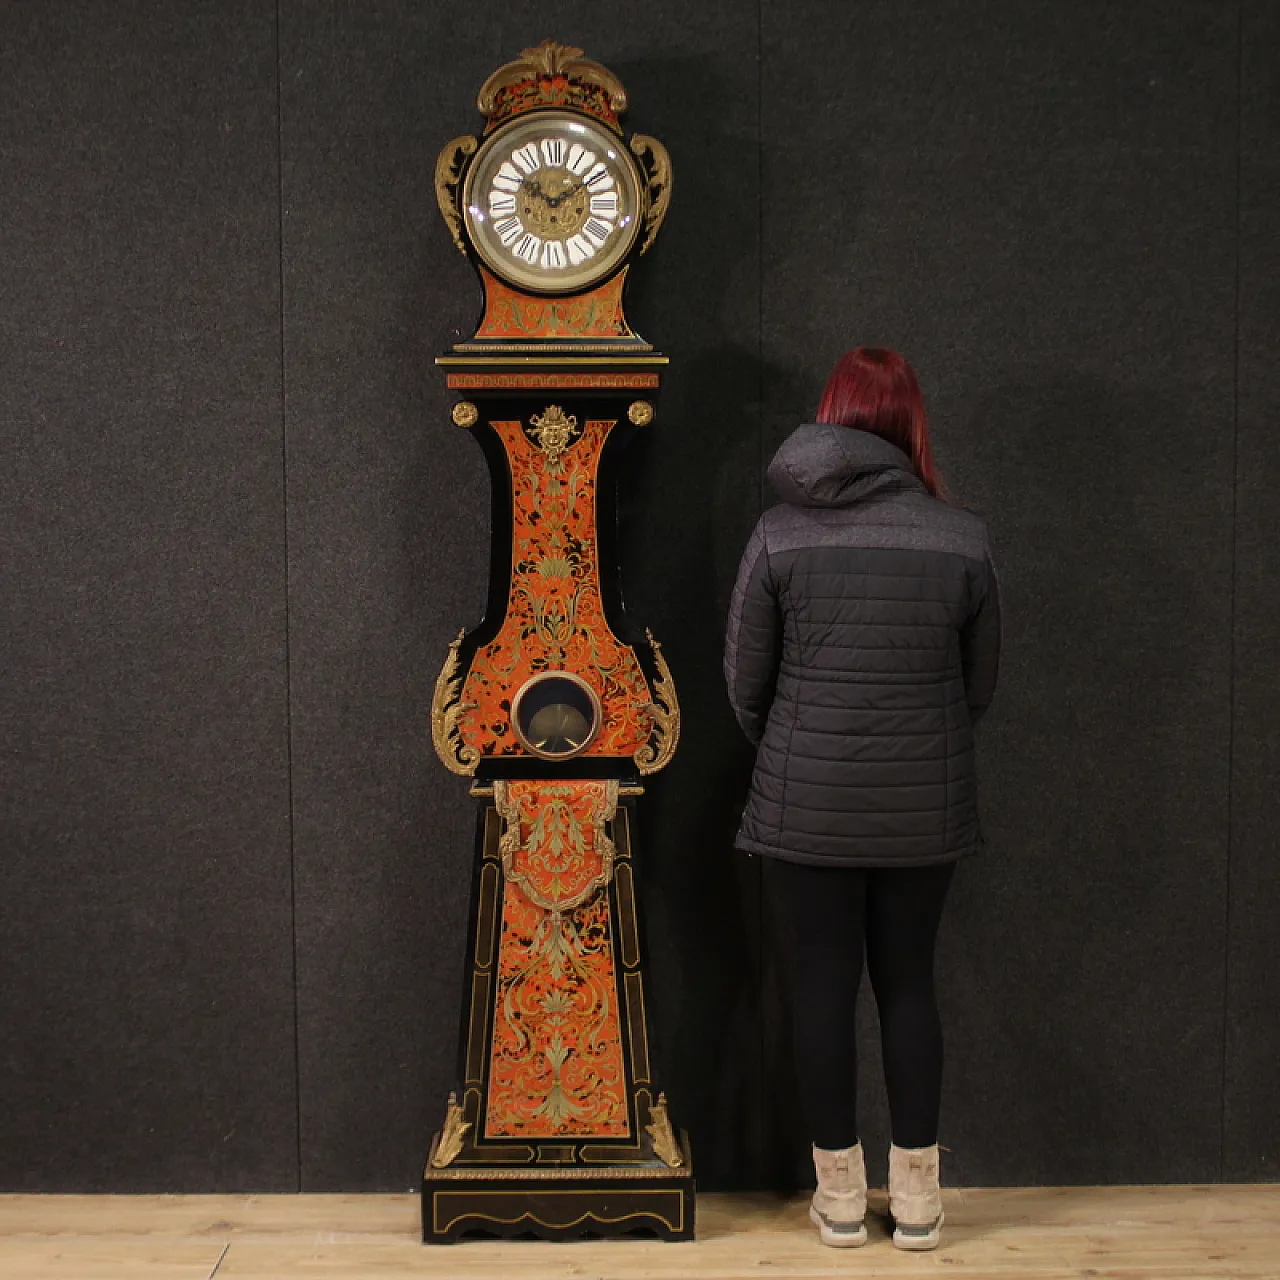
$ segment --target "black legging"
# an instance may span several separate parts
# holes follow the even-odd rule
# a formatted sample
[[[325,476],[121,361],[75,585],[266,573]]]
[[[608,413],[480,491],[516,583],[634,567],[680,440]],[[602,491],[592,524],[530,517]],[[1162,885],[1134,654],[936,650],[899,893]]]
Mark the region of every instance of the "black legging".
[[[857,1143],[855,1007],[865,955],[878,1010],[893,1141],[900,1147],[927,1147],[937,1142],[943,1055],[943,1042],[933,983],[935,941],[954,864],[917,868],[822,868],[766,858],[764,888],[776,918],[791,999],[796,1066],[810,1138],[820,1148],[841,1149]]]

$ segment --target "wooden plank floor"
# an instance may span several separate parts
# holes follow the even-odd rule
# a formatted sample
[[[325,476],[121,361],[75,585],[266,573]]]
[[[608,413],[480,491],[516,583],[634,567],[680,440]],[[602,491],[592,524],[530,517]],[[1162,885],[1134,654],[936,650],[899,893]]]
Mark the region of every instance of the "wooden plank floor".
[[[699,1200],[699,1240],[684,1245],[638,1240],[557,1244],[514,1241],[474,1241],[427,1249],[419,1243],[417,1197],[368,1195],[107,1197],[0,1196],[0,1277],[7,1280],[280,1280],[297,1276],[317,1280],[481,1280],[760,1280],[813,1280],[838,1276],[935,1277],[1047,1280],[1218,1280],[1223,1277],[1280,1280],[1280,1187],[1163,1187],[949,1191],[943,1246],[934,1254],[905,1254],[892,1249],[880,1219],[873,1219],[871,1242],[861,1250],[836,1251],[820,1247],[806,1217],[806,1201],[759,1196],[706,1195]]]

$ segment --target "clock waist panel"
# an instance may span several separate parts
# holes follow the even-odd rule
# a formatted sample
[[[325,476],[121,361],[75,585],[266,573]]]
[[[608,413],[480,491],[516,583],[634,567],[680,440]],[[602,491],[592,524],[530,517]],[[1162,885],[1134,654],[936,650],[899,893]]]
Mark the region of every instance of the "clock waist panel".
[[[617,638],[606,618],[600,583],[596,488],[600,459],[615,422],[593,418],[579,425],[575,417],[550,408],[527,429],[521,421],[492,421],[507,456],[511,481],[511,571],[503,621],[496,635],[473,652],[463,684],[458,728],[463,741],[485,758],[528,755],[511,720],[515,697],[535,676],[560,671],[581,680],[599,702],[599,726],[581,756],[631,757],[650,739],[652,694],[635,650]]]
[[[506,627],[495,642],[476,651],[462,689],[462,703],[466,709],[458,721],[462,740],[485,758],[528,755],[515,732],[510,714],[515,694],[534,677],[545,672],[564,673],[581,678],[595,692],[600,704],[600,725],[590,744],[581,752],[582,756],[631,758],[649,739],[653,728],[648,710],[652,697],[645,676],[633,649],[617,640],[604,623],[597,599],[580,601],[580,626],[565,646],[550,650]],[[597,614],[597,622],[591,623],[590,614]]]

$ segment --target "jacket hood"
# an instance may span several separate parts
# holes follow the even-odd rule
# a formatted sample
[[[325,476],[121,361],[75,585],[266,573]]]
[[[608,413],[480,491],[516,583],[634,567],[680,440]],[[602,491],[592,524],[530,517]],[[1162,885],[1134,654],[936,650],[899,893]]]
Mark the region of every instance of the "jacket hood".
[[[783,502],[803,507],[841,507],[851,505],[878,491],[889,489],[924,489],[923,483],[916,475],[908,455],[881,437],[855,429],[832,425],[810,424],[797,428],[777,450],[767,470],[768,481]]]

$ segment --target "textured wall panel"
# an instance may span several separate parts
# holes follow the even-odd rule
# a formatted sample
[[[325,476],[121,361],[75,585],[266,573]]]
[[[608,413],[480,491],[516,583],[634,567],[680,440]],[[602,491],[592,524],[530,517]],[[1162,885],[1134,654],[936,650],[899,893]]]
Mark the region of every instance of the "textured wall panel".
[[[0,1184],[16,1190],[146,1191],[287,1190],[296,1186],[296,1116],[287,792],[273,4],[129,3],[7,6],[0,21],[0,429],[4,436],[0,489],[5,525],[0,581],[7,619],[0,714],[5,746],[0,781],[0,1019],[2,1025]]]
[[[478,448],[447,419],[450,400],[432,357],[469,331],[479,308],[478,280],[452,247],[436,210],[431,176],[437,151],[449,137],[479,129],[473,98],[490,70],[548,34],[578,44],[619,73],[633,100],[629,126],[659,135],[673,151],[676,203],[658,246],[641,266],[633,320],[676,361],[655,428],[631,453],[626,542],[631,610],[664,640],[690,719],[682,756],[642,816],[641,835],[654,970],[653,1015],[674,1117],[693,1126],[711,1180],[744,1176],[758,1036],[749,1030],[753,886],[729,855],[733,743],[719,689],[719,600],[757,505],[756,293],[755,14],[727,4],[615,12],[580,3],[527,19],[494,2],[458,11],[387,2],[358,6],[287,2],[283,7],[285,290],[294,749],[297,851],[303,1186],[309,1189],[409,1186],[452,1082],[472,850],[472,815],[465,782],[446,774],[430,750],[430,693],[449,638],[479,620],[487,574],[487,474]]]
[[[1275,781],[1280,772],[1280,683],[1275,675],[1280,644],[1280,612],[1275,585],[1280,578],[1280,450],[1277,446],[1280,388],[1276,357],[1280,340],[1280,13],[1274,5],[1252,0],[1244,5],[1240,183],[1239,446],[1237,470],[1235,681],[1230,929],[1229,933],[1224,1178],[1235,1182],[1280,1179],[1280,1110],[1275,1101],[1276,1065],[1280,1058],[1280,978],[1275,959],[1276,922],[1280,919],[1280,802]]]
[[[845,3],[565,6],[554,11],[296,0],[274,3],[63,4],[10,6],[0,18],[0,421],[5,435],[3,589],[9,612],[0,791],[0,1023],[7,1028],[0,1185],[35,1190],[375,1189],[411,1186],[452,1078],[472,848],[472,802],[430,751],[427,705],[447,640],[480,617],[486,571],[487,474],[476,446],[451,424],[434,354],[471,330],[480,288],[438,221],[430,177],[440,144],[477,126],[474,91],[493,67],[549,34],[579,44],[619,72],[635,104],[627,124],[664,139],[676,165],[673,212],[633,283],[632,321],[674,359],[656,424],[633,445],[622,502],[627,604],[666,644],[686,713],[685,743],[640,815],[655,1038],[676,1121],[691,1128],[702,1187],[785,1184],[806,1173],[780,994],[760,936],[759,868],[730,849],[751,758],[728,713],[719,672],[722,616],[771,450],[811,409],[833,356],[858,341],[901,346],[919,367],[954,491],[990,517],[1005,578],[1009,665],[980,747],[989,850],[958,876],[940,965],[950,1053],[943,1133],[950,1179],[968,1184],[1275,1177],[1274,827],[1276,386],[1277,18],[1263,0],[1159,4]],[[285,634],[289,605],[300,1063],[294,1061]],[[874,1174],[888,1139],[870,1002],[864,1003],[864,1111]],[[279,422],[283,317],[286,433]]]
[[[922,373],[944,468],[961,500],[989,515],[1005,582],[1007,665],[996,707],[979,738],[989,850],[958,876],[940,963],[950,1053],[943,1128],[951,1178],[967,1183],[1156,1181],[1213,1178],[1219,1170],[1230,633],[1236,24],[1232,8],[1207,1],[1171,4],[840,3],[811,0],[764,12],[763,350],[769,371],[765,432],[771,445],[811,411],[830,361],[846,346],[876,342],[904,349]],[[880,1161],[888,1129],[868,1072],[867,1134]]]

